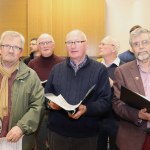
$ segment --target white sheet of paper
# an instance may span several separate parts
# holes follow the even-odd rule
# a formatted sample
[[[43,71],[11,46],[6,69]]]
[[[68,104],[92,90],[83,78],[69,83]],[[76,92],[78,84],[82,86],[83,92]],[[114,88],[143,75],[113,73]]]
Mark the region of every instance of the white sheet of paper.
[[[8,142],[5,137],[4,138],[0,138],[0,150],[22,150],[22,138],[20,138],[18,142],[12,143],[14,142]]]
[[[76,105],[72,105],[67,102],[62,96],[63,95],[59,95],[57,96],[52,93],[48,93],[46,94],[45,95],[46,99],[47,98],[51,101],[55,103],[62,108],[68,111],[70,111],[74,110],[80,105],[82,101],[81,101]]]
[[[88,91],[84,97],[78,104],[74,105],[69,104],[63,97],[61,94],[57,96],[52,93],[47,93],[46,92],[45,97],[59,106],[65,110],[70,111],[74,111],[75,113],[76,107],[77,109],[82,102],[83,101],[87,98],[87,97],[93,90],[96,85],[94,84]]]

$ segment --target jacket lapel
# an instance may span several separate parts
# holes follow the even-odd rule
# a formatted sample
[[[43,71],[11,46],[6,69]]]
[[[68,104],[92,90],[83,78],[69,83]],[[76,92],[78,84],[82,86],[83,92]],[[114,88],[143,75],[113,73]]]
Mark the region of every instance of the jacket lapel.
[[[135,88],[136,88],[138,93],[142,95],[145,95],[143,84],[141,76],[139,70],[139,68],[138,68],[136,60],[132,62],[134,64],[130,65],[129,70],[132,76],[133,80],[135,84]]]

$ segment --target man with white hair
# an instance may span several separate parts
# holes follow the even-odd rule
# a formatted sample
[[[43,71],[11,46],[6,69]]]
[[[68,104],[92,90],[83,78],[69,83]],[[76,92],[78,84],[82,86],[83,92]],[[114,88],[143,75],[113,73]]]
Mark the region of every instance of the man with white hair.
[[[139,28],[131,32],[129,39],[130,46],[131,46],[136,58],[136,60],[130,62],[116,68],[115,73],[114,87],[113,108],[114,110],[121,119],[120,120],[119,125],[119,129],[117,135],[117,145],[120,150],[150,150],[150,112],[145,108],[138,109],[128,105],[121,100],[123,99],[120,99],[121,90],[121,86],[123,86],[132,91],[136,92],[150,100],[150,31],[146,29],[142,28]]]
[[[35,72],[24,64],[20,59],[22,55],[24,47],[25,40],[23,36],[19,33],[15,31],[6,31],[1,35],[0,44],[0,51],[1,55],[0,60],[0,117],[1,127],[0,138],[5,136],[7,140],[14,143],[17,142],[23,135],[22,150],[31,150],[34,144],[35,134],[34,134],[38,127],[40,121],[41,115],[44,105],[44,91],[41,85],[39,78]]]
[[[88,47],[86,35],[82,31],[78,30],[73,30],[67,34],[66,39],[66,48],[68,53],[68,57],[65,61],[61,63],[56,65],[53,69],[50,75],[47,83],[45,89],[45,93],[52,93],[56,95],[61,94],[66,100],[70,104],[74,105],[79,103],[84,97],[89,89],[94,85],[95,85],[94,89],[82,104],[80,104],[76,112],[77,113],[72,114],[64,110],[52,101],[48,102],[49,107],[50,105],[50,110],[48,114],[49,142],[50,149],[57,150],[97,150],[97,140],[99,128],[99,117],[109,111],[111,104],[110,98],[111,94],[111,90],[109,84],[108,75],[106,67],[102,64],[95,61],[91,59],[86,55],[87,47]]]
[[[49,76],[50,71],[54,65],[62,61],[63,60],[62,58],[57,56],[54,54],[55,42],[52,36],[46,33],[40,35],[37,41],[38,48],[41,53],[41,56],[36,58],[35,59],[30,61],[28,65],[31,68],[36,71],[41,81],[44,81],[48,79],[48,74]]]
[[[109,77],[110,85],[112,88],[112,97],[113,95],[113,87],[114,74],[115,68],[124,63],[119,59],[117,55],[120,48],[119,42],[116,41],[116,40],[109,36],[108,36],[104,38],[103,38],[100,43],[99,46],[99,54],[103,59],[102,63],[106,66],[108,71]],[[111,150],[117,150],[117,148],[115,144],[115,142],[118,126],[118,121],[116,116],[113,111],[112,109],[104,118],[100,124],[100,132],[98,142],[98,146],[97,150],[101,149],[103,150],[107,150],[108,145],[109,146]],[[109,144],[108,142],[109,139]]]
[[[38,48],[41,54],[41,56],[34,59],[29,62],[28,66],[34,70],[35,70],[39,77],[41,81],[41,83],[42,81],[44,86],[46,84],[43,82],[46,82],[53,66],[58,63],[59,63],[64,60],[63,58],[59,57],[54,54],[55,42],[52,36],[46,33],[40,35],[37,41]],[[47,116],[46,114],[43,118],[42,122],[38,130],[36,140],[36,150],[45,150],[46,148],[46,143],[45,145],[47,138],[47,126],[46,128],[47,120]]]

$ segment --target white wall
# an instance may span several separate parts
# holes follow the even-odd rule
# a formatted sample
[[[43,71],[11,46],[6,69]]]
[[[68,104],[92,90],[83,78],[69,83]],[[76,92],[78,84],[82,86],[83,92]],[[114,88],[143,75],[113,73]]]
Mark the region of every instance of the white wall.
[[[139,25],[145,28],[150,29],[150,0],[106,0],[106,35],[109,35],[113,37],[120,42],[120,53],[130,48],[129,43],[128,45],[129,35],[129,31],[131,27],[135,25]]]

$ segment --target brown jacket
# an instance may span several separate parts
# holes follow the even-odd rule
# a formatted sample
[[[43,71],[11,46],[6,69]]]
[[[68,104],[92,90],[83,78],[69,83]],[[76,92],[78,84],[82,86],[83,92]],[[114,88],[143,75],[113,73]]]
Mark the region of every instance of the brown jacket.
[[[119,115],[121,119],[119,124],[119,128],[117,136],[117,145],[120,150],[141,150],[145,139],[146,131],[145,133],[146,129],[147,122],[145,121],[144,121],[141,123],[138,122],[138,110],[127,105],[123,102],[120,99],[120,91],[121,85],[122,85],[140,94],[145,95],[144,89],[142,81],[139,70],[137,64],[136,60],[125,64],[124,64],[116,69],[115,74],[114,91],[115,95],[113,99],[113,108],[118,115]]]

